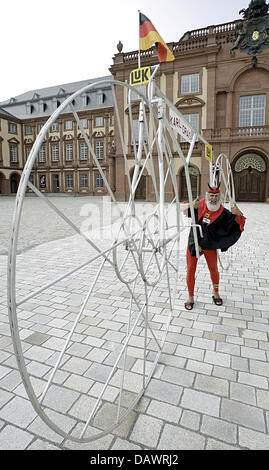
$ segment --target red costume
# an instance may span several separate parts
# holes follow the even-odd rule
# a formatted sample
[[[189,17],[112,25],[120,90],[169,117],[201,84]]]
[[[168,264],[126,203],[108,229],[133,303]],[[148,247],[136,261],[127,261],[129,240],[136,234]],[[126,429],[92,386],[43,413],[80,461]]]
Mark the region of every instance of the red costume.
[[[213,286],[215,292],[218,292],[219,280],[219,274],[217,264],[217,250],[203,250],[204,255],[209,269],[212,282]],[[190,298],[193,297],[194,293],[195,279],[195,274],[198,260],[195,256],[191,256],[190,253],[189,248],[187,248],[187,285]]]
[[[196,222],[201,226],[203,237],[200,236],[199,230],[197,231],[198,243],[199,247],[201,248],[207,262],[213,286],[214,292],[218,294],[219,278],[219,274],[217,264],[217,249],[221,249],[221,251],[227,251],[229,247],[233,245],[240,238],[241,234],[244,229],[245,217],[233,214],[221,205],[217,211],[211,211],[207,208],[206,199],[201,199],[199,203],[198,209],[194,209]],[[187,284],[189,296],[193,298],[195,281],[195,274],[198,260],[196,256],[193,232],[191,228],[187,251]],[[209,193],[216,194],[220,192],[217,187],[210,188]],[[187,214],[190,218],[190,209]]]

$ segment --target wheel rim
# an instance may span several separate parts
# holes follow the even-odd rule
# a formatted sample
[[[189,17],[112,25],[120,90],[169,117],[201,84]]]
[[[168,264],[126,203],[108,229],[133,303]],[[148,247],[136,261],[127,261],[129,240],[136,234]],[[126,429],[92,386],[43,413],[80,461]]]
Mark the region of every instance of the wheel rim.
[[[43,127],[32,149],[24,169],[18,190],[13,218],[8,260],[8,310],[14,349],[21,377],[29,398],[36,412],[47,425],[65,439],[82,443],[98,439],[114,430],[131,412],[143,394],[153,374],[164,346],[166,336],[171,319],[177,287],[180,233],[184,228],[180,223],[178,192],[172,152],[167,136],[172,136],[168,121],[166,121],[163,139],[157,146],[158,159],[165,158],[168,170],[164,176],[166,181],[171,178],[175,194],[174,203],[165,209],[157,199],[155,213],[148,216],[144,222],[136,216],[134,200],[135,190],[143,171],[140,167],[140,160],[136,169],[136,175],[132,183],[127,172],[130,195],[130,199],[125,212],[119,211],[122,221],[118,235],[109,246],[101,249],[86,235],[80,233],[77,227],[43,194],[29,182],[31,171],[43,141],[46,137],[53,122],[70,106],[72,112],[98,168],[102,171],[94,151],[74,109],[72,101],[96,85],[91,84],[75,93],[70,97],[56,110]],[[67,432],[50,417],[50,411],[57,409],[46,402],[49,393],[65,387],[56,386],[54,380],[58,372],[62,371],[61,365],[72,338],[84,314],[85,309],[100,278],[105,277],[105,266],[113,267],[117,278],[126,288],[130,298],[128,317],[125,322],[126,332],[124,340],[117,352],[115,361],[105,381],[98,385],[102,389],[83,419],[70,414],[76,421],[74,431]],[[44,200],[62,219],[81,235],[95,253],[90,260],[85,261],[21,299],[17,300],[16,282],[17,268],[17,244],[24,199],[27,187],[31,188],[37,196]],[[94,262],[99,262],[94,279],[89,288],[73,324],[66,336],[64,344],[42,392],[38,396],[32,383],[32,378],[27,368],[19,332],[18,309],[26,301],[39,295],[47,289]],[[128,351],[134,339],[137,328],[141,328],[143,341],[141,372],[138,376],[140,383],[139,389],[134,390],[134,399],[126,406],[123,400],[124,391],[131,391],[124,386],[129,377],[127,371]],[[146,162],[153,172],[154,167],[152,150],[158,139],[156,110],[144,96],[137,92],[137,97],[141,100],[145,118],[145,105],[149,110],[149,116],[153,129],[153,137],[149,139],[149,131],[146,124],[146,144],[140,140],[138,147],[134,146],[137,161],[144,154],[144,167]],[[153,316],[150,312],[150,302],[151,296],[160,280],[166,281],[168,288],[168,296],[169,314],[156,321],[157,326],[153,326]],[[124,277],[119,254],[126,242],[136,250],[134,265],[138,272],[133,271],[131,277]],[[100,429],[96,423],[109,402],[104,397],[110,386],[117,388],[117,394],[113,404],[115,408],[115,419],[106,421],[105,429]],[[125,88],[130,96],[131,87],[125,83],[112,80],[97,83],[106,83],[113,87],[114,105],[118,123],[120,123],[115,91],[116,86]],[[149,245],[152,249],[150,255],[155,261],[157,275],[150,275],[149,269],[151,262],[144,249]],[[150,224],[153,219],[157,220],[163,239],[154,238]],[[135,234],[126,223],[133,218],[138,221],[138,243],[134,238]],[[167,220],[171,207],[176,210],[176,224],[172,228]],[[104,179],[108,192],[117,205],[114,196],[103,172]],[[143,291],[142,303],[135,294],[136,289]],[[127,167],[125,144],[121,135],[122,149]],[[152,173],[153,185],[158,199],[156,177]],[[129,99],[130,118],[132,121],[131,104]],[[92,427],[95,434],[87,435]],[[83,396],[88,394],[81,392],[78,401]],[[188,167],[186,165],[186,174],[189,179]],[[153,351],[148,345],[153,342]],[[192,196],[188,189],[190,201]],[[167,106],[170,101],[164,100]],[[175,256],[172,262],[172,256],[175,252]]]

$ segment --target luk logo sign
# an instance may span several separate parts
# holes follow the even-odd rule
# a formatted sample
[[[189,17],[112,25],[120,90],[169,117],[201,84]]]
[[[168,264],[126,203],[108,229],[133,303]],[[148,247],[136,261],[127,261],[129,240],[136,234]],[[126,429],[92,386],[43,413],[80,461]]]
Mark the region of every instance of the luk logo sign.
[[[144,84],[150,81],[151,72],[150,67],[143,67],[132,71],[130,74],[130,85],[133,86]]]
[[[206,143],[205,151],[206,149],[206,154],[205,156],[208,161],[212,163],[213,153],[213,149],[211,145],[207,144]]]

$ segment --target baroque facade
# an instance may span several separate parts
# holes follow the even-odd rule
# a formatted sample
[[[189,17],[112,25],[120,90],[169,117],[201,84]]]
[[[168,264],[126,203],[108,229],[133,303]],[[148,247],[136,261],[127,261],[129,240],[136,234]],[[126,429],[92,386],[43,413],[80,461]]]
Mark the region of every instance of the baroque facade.
[[[0,194],[16,193],[23,168],[38,134],[49,117],[66,98],[78,90],[91,83],[97,84],[89,93],[78,97],[72,104],[80,119],[87,136],[90,140],[97,156],[102,169],[112,188],[114,189],[114,162],[113,149],[114,137],[113,110],[111,92],[111,87],[107,85],[98,86],[99,81],[110,77],[103,77],[96,79],[72,83],[29,92],[11,99],[3,103],[0,109]],[[67,109],[52,125],[41,146],[31,174],[31,181],[41,192],[50,193],[60,193],[102,195],[105,191],[103,179],[92,158],[72,112]]]
[[[266,201],[269,197],[269,48],[263,48],[261,52],[252,45],[261,37],[257,18],[249,42],[251,47],[247,48],[248,30],[243,31],[243,24],[241,20],[186,32],[178,42],[168,44],[175,57],[175,61],[161,64],[156,80],[157,84],[161,90],[194,127],[202,134],[213,147],[215,157],[224,152],[229,157],[234,177],[237,201]],[[194,150],[190,168],[193,193],[202,195],[206,190],[209,179],[209,169],[203,145],[196,143]],[[138,66],[138,51],[126,52],[120,52],[114,56],[114,62],[110,70],[115,79],[128,82],[130,72]],[[119,199],[124,199],[127,191],[127,181],[117,176],[124,174],[122,156],[116,154],[116,190]],[[180,199],[187,197],[182,163],[175,154],[175,165],[177,170]],[[141,66],[152,66],[158,63],[155,46],[148,51],[141,53]],[[154,196],[148,171],[140,185],[139,192],[149,201]],[[122,90],[118,90],[118,99],[121,103],[122,115],[122,122],[126,126],[127,101]],[[172,184],[166,191],[167,200],[173,199]],[[134,156],[129,152],[130,169],[134,166]],[[237,47],[244,37],[244,52]],[[190,144],[182,143],[183,150],[186,154]],[[120,148],[117,132],[115,129],[116,148]],[[265,20],[268,27],[267,7]],[[267,32],[265,40],[269,41]]]
[[[10,192],[15,193],[17,189],[23,167],[22,144],[22,132],[21,121],[0,107],[0,194],[9,194]]]
[[[186,32],[179,41],[168,44],[175,57],[173,62],[162,63],[156,76],[156,82],[160,89],[186,118],[207,140],[213,146],[215,158],[223,152],[229,157],[235,181],[236,197],[237,201],[266,201],[269,197],[269,28],[267,5],[262,1],[252,1],[248,9],[243,11],[244,19]],[[40,128],[60,103],[70,94],[95,80],[89,80],[26,93],[0,104],[0,194],[7,194],[16,192],[23,167]],[[43,192],[100,195],[107,194],[102,178],[90,155],[72,114],[63,114],[49,132],[41,148],[31,175],[32,182]],[[128,196],[128,183],[116,120],[114,125],[114,112],[111,86],[101,86],[92,91],[92,96],[74,104],[110,185],[118,200],[126,200]],[[201,195],[206,191],[209,178],[209,167],[204,155],[204,146],[196,142],[190,163],[191,182],[194,196]],[[138,51],[123,52],[121,42],[109,71],[115,80],[129,82],[130,72],[138,67]],[[131,143],[126,94],[122,87],[115,86],[115,91],[119,108],[120,119],[126,137],[126,151],[129,165],[128,170],[131,177],[135,162]],[[150,201],[155,197],[148,167],[145,171],[136,192],[136,197]],[[175,164],[181,201],[186,198],[186,187],[182,163],[175,153]],[[158,64],[156,48],[141,53],[141,66],[152,66]],[[171,182],[166,187],[167,201],[174,197]],[[182,142],[183,153],[187,154],[189,143]],[[137,119],[137,105],[133,103],[133,119]],[[104,99],[98,102],[98,96]]]

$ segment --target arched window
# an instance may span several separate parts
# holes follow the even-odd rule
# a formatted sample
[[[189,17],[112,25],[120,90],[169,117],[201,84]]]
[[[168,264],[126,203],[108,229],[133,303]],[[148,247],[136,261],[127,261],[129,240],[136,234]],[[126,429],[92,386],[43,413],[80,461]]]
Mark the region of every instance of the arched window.
[[[236,162],[234,169],[235,172],[240,172],[250,167],[260,172],[265,172],[266,170],[266,166],[265,162],[261,156],[254,153],[249,153],[242,155]]]

